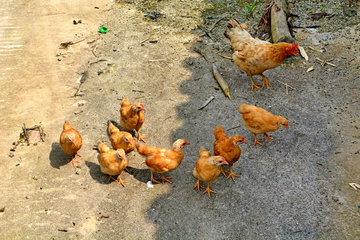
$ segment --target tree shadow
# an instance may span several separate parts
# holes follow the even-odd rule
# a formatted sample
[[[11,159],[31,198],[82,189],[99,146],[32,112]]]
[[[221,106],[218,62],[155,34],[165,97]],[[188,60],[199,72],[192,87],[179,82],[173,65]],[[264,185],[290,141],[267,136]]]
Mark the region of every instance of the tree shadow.
[[[49,154],[50,164],[53,168],[61,169],[60,168],[60,167],[66,165],[71,161],[72,157],[64,152],[61,147],[61,145],[57,142],[53,142],[51,146],[52,148]]]

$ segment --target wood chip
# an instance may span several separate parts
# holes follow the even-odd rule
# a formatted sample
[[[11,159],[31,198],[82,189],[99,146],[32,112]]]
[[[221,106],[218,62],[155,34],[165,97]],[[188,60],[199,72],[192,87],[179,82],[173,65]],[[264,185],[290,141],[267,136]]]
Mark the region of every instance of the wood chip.
[[[305,58],[306,61],[308,61],[308,56],[304,48],[300,46],[299,47],[300,53],[303,58]]]
[[[220,74],[217,69],[216,65],[214,63],[213,65],[213,73],[215,78],[219,84],[221,88],[227,97],[231,100],[230,92],[229,87],[227,83]]]

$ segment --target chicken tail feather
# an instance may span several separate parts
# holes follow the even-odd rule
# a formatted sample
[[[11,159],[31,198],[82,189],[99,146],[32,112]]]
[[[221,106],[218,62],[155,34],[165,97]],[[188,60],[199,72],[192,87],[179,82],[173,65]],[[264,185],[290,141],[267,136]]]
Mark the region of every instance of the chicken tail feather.
[[[106,152],[110,150],[109,147],[107,147],[100,139],[97,143],[98,145],[98,149],[100,153],[102,153]]]
[[[221,125],[217,125],[214,130],[214,135],[217,140],[227,140],[228,138],[224,130]]]
[[[115,133],[121,131],[110,122],[112,121],[109,121],[109,127],[108,125],[109,134],[111,135]]]

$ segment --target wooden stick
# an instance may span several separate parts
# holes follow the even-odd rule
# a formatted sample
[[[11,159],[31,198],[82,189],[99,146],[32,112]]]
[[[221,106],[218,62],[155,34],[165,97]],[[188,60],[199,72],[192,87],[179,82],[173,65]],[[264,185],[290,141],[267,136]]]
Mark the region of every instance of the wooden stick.
[[[237,125],[239,126],[235,126],[230,128],[225,131],[227,131],[237,128],[241,127],[243,125]]]
[[[216,98],[212,96],[197,110],[200,110],[204,108],[214,99]]]
[[[74,97],[76,97],[78,92],[79,92],[80,86],[85,82],[87,77],[88,77],[88,71],[85,71],[82,75],[81,77],[79,86],[75,94],[74,93]]]
[[[209,63],[208,59],[207,59],[201,50],[195,47],[194,50],[197,52]]]
[[[29,140],[27,134],[27,132],[26,127],[24,122],[23,125],[23,132],[25,136],[27,143],[28,146],[29,144]]]
[[[230,57],[218,54],[220,56],[226,59],[232,60],[233,61],[232,57]]]
[[[278,80],[277,81],[284,85],[289,87],[295,90],[297,89],[293,87],[292,87],[289,85]]]

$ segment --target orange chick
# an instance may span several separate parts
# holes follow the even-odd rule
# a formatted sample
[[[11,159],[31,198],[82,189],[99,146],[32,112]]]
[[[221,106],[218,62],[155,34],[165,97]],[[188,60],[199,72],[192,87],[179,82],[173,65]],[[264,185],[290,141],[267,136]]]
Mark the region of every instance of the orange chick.
[[[271,85],[268,80],[263,74],[264,71],[275,68],[281,65],[285,59],[287,55],[297,55],[298,50],[298,46],[295,42],[291,44],[283,42],[273,44],[269,42],[261,40],[257,38],[255,39],[248,33],[246,24],[241,25],[235,19],[231,19],[228,24],[224,33],[225,37],[228,38],[231,43],[234,52],[232,57],[236,65],[250,77],[252,85],[252,91],[255,87],[261,90],[261,84],[254,84],[252,76],[256,75],[260,75],[262,78],[263,87],[266,83],[267,88]]]
[[[244,137],[243,137],[239,135],[235,135],[229,138],[227,136],[223,128],[219,125],[217,125],[214,130],[214,135],[216,139],[213,145],[213,155],[217,156],[221,156],[225,158],[225,159],[228,163],[230,171],[230,172],[225,171],[222,165],[221,168],[221,173],[222,173],[226,176],[225,172],[229,174],[227,178],[232,178],[234,182],[234,176],[236,177],[240,177],[239,175],[235,175],[232,170],[232,165],[239,160],[241,154],[241,150],[239,146],[238,145],[246,142]]]
[[[254,106],[245,104],[241,104],[238,108],[238,111],[242,114],[242,118],[247,129],[254,134],[255,138],[254,147],[257,143],[263,146],[260,142],[263,140],[257,140],[256,134],[264,134],[265,139],[268,138],[270,142],[272,138],[266,132],[273,132],[278,130],[280,126],[284,127],[284,128],[288,129],[288,122],[286,118],[280,116],[276,116],[265,110],[259,107]]]
[[[114,149],[123,149],[125,152],[126,155],[135,149],[135,143],[133,139],[131,134],[127,132],[121,131],[116,127],[109,121],[109,128],[110,140],[111,144]]]
[[[115,150],[111,149],[108,148],[105,144],[100,141],[98,141],[98,149],[100,153],[99,160],[101,171],[105,174],[106,174],[110,175],[109,180],[112,179],[116,181],[118,181],[118,185],[120,184],[124,186],[125,187],[124,183],[128,183],[126,181],[122,181],[120,175],[122,172],[127,166],[127,160],[125,156],[125,151],[122,149]],[[114,176],[118,175],[117,180],[112,177]]]
[[[120,125],[124,130],[129,131],[134,130],[136,131],[138,135],[138,139],[143,141],[144,142],[145,142],[144,137],[141,136],[139,131],[143,124],[145,120],[145,116],[143,112],[146,108],[142,104],[137,102],[133,104],[131,104],[128,98],[124,97],[121,102],[120,113]]]
[[[82,138],[78,132],[74,129],[72,128],[71,124],[67,121],[66,120],[63,126],[63,130],[60,136],[60,144],[64,152],[72,156],[72,160],[68,164],[72,163],[75,167],[75,162],[80,162],[76,160],[76,156],[81,156],[81,155],[77,153],[82,146]]]
[[[139,144],[136,144],[136,147],[139,153],[140,154],[146,157],[145,163],[151,172],[151,184],[154,180],[154,182],[159,183],[153,176],[153,172],[157,172],[161,174],[162,184],[165,181],[172,183],[172,182],[168,180],[172,177],[165,177],[164,174],[174,170],[180,165],[184,157],[183,147],[189,144],[186,140],[180,139],[173,143],[173,149],[171,150],[166,149],[162,148],[157,148],[153,146],[147,146]]]
[[[198,180],[195,185],[193,189],[197,187],[199,192],[202,187],[200,184],[200,180],[207,183],[207,187],[203,194],[208,193],[209,197],[211,197],[210,193],[216,193],[216,192],[210,189],[210,183],[212,183],[219,175],[221,171],[219,167],[223,165],[228,165],[227,161],[221,156],[211,156],[209,152],[205,149],[202,146],[199,152],[199,157],[193,170],[193,174]]]

